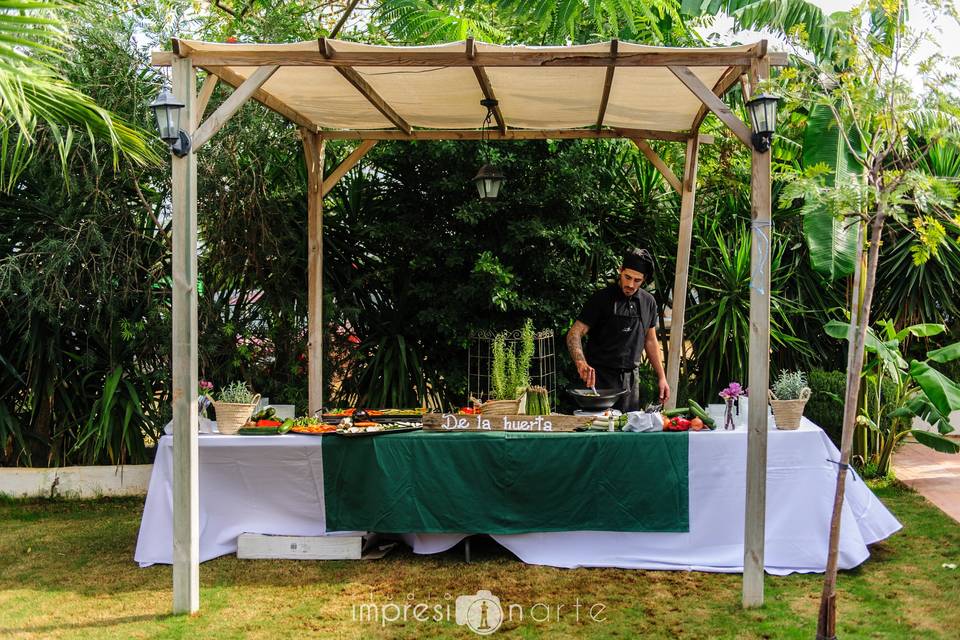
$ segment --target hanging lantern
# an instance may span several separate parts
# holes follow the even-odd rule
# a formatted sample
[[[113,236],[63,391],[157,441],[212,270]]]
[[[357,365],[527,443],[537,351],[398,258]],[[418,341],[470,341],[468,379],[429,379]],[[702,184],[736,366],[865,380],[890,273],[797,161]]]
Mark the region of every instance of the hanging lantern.
[[[481,200],[493,200],[497,198],[501,186],[505,179],[504,175],[496,166],[488,164],[484,164],[473,179],[477,187]]]
[[[486,162],[480,169],[473,180],[477,187],[480,198],[485,201],[495,200],[505,179],[503,172],[497,167]],[[489,151],[486,139],[486,133],[493,117],[494,109],[498,105],[498,100],[485,98],[480,101],[481,105],[487,108],[487,113],[481,131],[481,155],[488,158]]]

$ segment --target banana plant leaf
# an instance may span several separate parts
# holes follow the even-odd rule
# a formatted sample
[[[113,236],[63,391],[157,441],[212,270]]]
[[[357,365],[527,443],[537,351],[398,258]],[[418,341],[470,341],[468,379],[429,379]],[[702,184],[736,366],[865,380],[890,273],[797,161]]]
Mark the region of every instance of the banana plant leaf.
[[[928,359],[940,363],[946,363],[960,358],[960,342],[957,342],[950,345],[928,352],[927,355]]]
[[[960,445],[952,440],[941,435],[921,430],[910,430],[910,433],[916,438],[918,442],[939,452],[955,454],[960,452]]]
[[[856,256],[857,224],[838,216],[823,206],[815,206],[806,210],[803,223],[806,240],[810,251],[811,263],[815,271],[831,281],[853,274]],[[827,176],[827,184],[831,186],[841,181],[857,180],[860,173],[860,166],[850,152],[829,108],[818,104],[811,111],[804,134],[803,151],[803,165],[808,168],[822,163],[832,169],[832,174]]]
[[[955,430],[949,419],[949,414],[943,414],[934,406],[926,396],[919,394],[912,398],[903,406],[895,410],[889,414],[889,418],[907,417],[911,417],[915,416],[928,423],[937,426],[939,433],[943,435],[947,435]]]
[[[916,381],[932,404],[941,414],[949,415],[951,411],[960,410],[960,386],[926,363],[914,360],[910,365],[910,374]]]

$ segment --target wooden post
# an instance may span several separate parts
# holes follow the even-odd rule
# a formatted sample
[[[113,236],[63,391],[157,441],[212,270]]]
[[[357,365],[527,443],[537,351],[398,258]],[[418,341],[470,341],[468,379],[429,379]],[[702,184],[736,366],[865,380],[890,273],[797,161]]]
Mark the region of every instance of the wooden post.
[[[307,130],[301,130],[308,178],[308,346],[308,415],[312,415],[323,408],[323,342],[322,338],[323,316],[323,290],[322,286],[323,254],[323,199],[322,192],[325,145],[324,138]]]
[[[742,603],[745,608],[761,606],[764,601],[764,554],[767,448],[767,393],[769,379],[771,248],[771,153],[752,150],[751,197],[752,235],[750,301],[748,446],[747,452],[743,590]],[[751,85],[755,87],[769,75],[769,60],[763,56],[751,66]]]
[[[198,377],[197,252],[197,169],[195,153],[191,152],[182,158],[172,157],[172,281],[172,376],[173,432],[173,609],[175,614],[195,613],[199,608],[199,510],[198,477],[198,412],[197,407]],[[193,134],[195,120],[194,107],[196,92],[195,72],[190,58],[175,58],[172,67],[172,89],[175,96],[186,105],[180,116],[181,125],[188,133]]]
[[[683,350],[685,308],[688,285],[688,275],[692,237],[692,230],[698,161],[699,139],[694,131],[692,137],[688,139],[682,183],[681,201],[677,255],[671,311],[670,337],[667,370],[667,379],[671,392],[666,408],[675,408],[678,390],[680,366]]]

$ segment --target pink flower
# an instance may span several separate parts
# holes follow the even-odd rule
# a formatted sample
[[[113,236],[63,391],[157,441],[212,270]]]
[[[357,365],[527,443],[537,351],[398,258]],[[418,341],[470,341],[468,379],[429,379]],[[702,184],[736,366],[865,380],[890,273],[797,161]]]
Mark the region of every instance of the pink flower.
[[[214,386],[212,382],[204,380],[200,380],[198,385],[201,393],[205,393],[213,390]]]
[[[741,397],[746,396],[746,390],[743,389],[739,382],[733,381],[724,389],[719,392],[719,396],[727,400],[736,400]]]

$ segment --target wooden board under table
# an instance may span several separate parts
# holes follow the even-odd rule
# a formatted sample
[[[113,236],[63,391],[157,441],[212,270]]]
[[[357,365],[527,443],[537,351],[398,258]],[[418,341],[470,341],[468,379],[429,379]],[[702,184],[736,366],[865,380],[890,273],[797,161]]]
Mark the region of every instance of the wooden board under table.
[[[425,413],[422,417],[423,428],[427,431],[452,432],[514,431],[519,432],[571,432],[580,427],[585,427],[594,421],[594,416],[544,415],[535,416],[527,415],[484,415]]]

